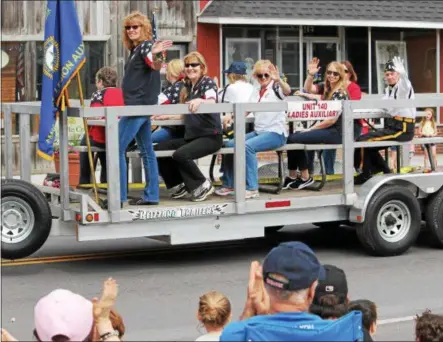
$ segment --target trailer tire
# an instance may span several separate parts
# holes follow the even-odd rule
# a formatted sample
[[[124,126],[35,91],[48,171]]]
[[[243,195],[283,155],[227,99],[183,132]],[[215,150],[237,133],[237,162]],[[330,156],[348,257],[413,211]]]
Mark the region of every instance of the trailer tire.
[[[432,244],[439,248],[443,248],[443,188],[436,193],[432,195],[432,196],[427,204],[425,214],[426,221],[427,231],[431,238],[430,240]]]
[[[366,212],[366,218],[364,222],[356,225],[357,236],[362,246],[370,255],[379,256],[393,256],[400,255],[406,252],[416,241],[420,232],[421,220],[421,215],[420,206],[418,200],[411,191],[406,188],[395,185],[387,185],[379,189],[370,200]]]
[[[26,257],[37,251],[46,241],[50,233],[52,225],[52,217],[50,207],[46,198],[40,190],[30,183],[19,179],[2,180],[1,206],[2,222],[1,249],[3,259],[18,259]]]

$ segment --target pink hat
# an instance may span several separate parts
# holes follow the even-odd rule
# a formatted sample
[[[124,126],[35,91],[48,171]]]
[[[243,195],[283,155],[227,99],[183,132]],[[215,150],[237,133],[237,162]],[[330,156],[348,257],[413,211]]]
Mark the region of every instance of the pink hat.
[[[36,305],[34,309],[34,322],[36,331],[41,341],[52,341],[52,338],[57,335],[63,335],[67,337],[72,341],[84,341],[91,332],[93,325],[93,306],[92,302],[79,295],[68,290],[58,289],[53,291],[46,296],[41,298]]]

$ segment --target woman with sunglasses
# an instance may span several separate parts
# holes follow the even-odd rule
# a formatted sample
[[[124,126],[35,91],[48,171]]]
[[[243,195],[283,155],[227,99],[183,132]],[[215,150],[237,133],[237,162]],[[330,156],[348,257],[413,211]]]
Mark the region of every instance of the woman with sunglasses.
[[[192,201],[198,202],[203,201],[215,191],[211,182],[207,180],[194,161],[214,153],[220,149],[223,143],[221,121],[219,112],[211,114],[184,115],[185,137],[160,142],[154,150],[175,150],[172,156],[158,159],[159,170],[167,188],[171,193],[171,197],[175,199],[182,198],[190,194]],[[185,73],[184,86],[180,94],[180,103],[189,103],[189,111],[194,114],[201,104],[217,103],[217,87],[213,79],[207,76],[208,68],[204,58],[199,52],[192,52],[184,57]]]
[[[123,43],[130,51],[130,55],[125,65],[125,72],[122,82],[122,86],[125,105],[157,105],[160,91],[160,75],[159,71],[164,61],[163,52],[173,45],[171,41],[153,41],[151,24],[147,17],[138,11],[130,13],[124,20],[123,29]],[[133,205],[158,205],[159,198],[158,166],[152,143],[151,132],[151,122],[149,116],[123,116],[119,122],[119,155],[120,177],[120,193],[122,206],[126,203],[128,194],[127,177],[126,150],[131,141],[135,138],[141,154],[145,171],[146,184],[142,199],[129,201]]]
[[[342,141],[342,120],[341,115],[335,118],[325,120],[317,123],[312,127],[307,130],[291,134],[288,139],[288,144],[340,144]],[[287,152],[288,158],[289,177],[286,178],[284,188],[293,190],[302,189],[314,183],[314,180],[309,173],[308,164],[308,156],[305,150],[293,150]],[[350,99],[346,90],[344,66],[338,62],[331,62],[327,67],[325,78],[326,80],[322,100],[336,100],[341,101]],[[297,173],[297,168],[301,172],[300,177]]]
[[[276,149],[284,145],[288,134],[286,126],[286,114],[284,110],[277,112],[255,112],[254,131],[246,134],[246,199],[255,198],[259,197],[258,185],[258,172],[257,153]],[[255,90],[252,94],[250,99],[244,99],[243,102],[274,102],[283,101],[284,97],[289,95],[291,91],[290,86],[280,78],[280,74],[277,68],[268,60],[260,60],[255,63],[253,73],[254,77],[260,85],[260,88]],[[232,195],[234,192],[234,170],[233,155],[225,155],[222,180],[223,184],[221,188],[217,189],[216,194],[220,196]],[[234,140],[230,140],[224,145],[227,147],[234,147]]]

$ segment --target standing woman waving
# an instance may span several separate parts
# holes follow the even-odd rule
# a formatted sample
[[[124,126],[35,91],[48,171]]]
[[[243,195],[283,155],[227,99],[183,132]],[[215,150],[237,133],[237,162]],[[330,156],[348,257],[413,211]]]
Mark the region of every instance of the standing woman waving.
[[[125,105],[156,105],[161,88],[160,75],[159,71],[164,61],[163,52],[173,45],[171,41],[153,41],[152,28],[149,19],[139,11],[134,11],[124,19],[123,30],[123,42],[126,48],[130,50],[130,55],[125,65],[125,72],[122,83],[123,92]],[[122,205],[127,201],[127,177],[126,150],[131,141],[135,138],[141,154],[144,167],[146,184],[142,199],[131,201],[130,205],[155,205],[159,203],[159,193],[158,166],[152,143],[151,130],[151,121],[149,116],[130,116],[122,117],[119,123],[119,154],[121,199]]]

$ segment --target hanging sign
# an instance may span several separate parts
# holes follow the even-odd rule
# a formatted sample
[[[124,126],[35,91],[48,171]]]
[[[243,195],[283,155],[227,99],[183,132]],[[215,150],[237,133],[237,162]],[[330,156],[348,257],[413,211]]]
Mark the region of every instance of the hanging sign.
[[[309,120],[320,120],[333,119],[340,115],[342,111],[342,102],[340,101],[288,101],[288,118],[292,120],[302,121]]]

